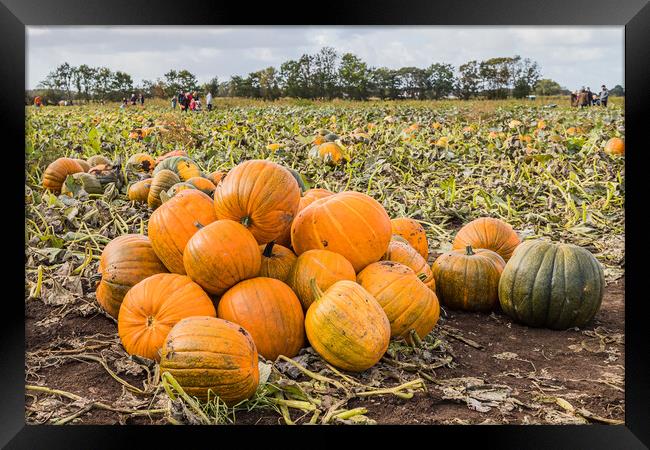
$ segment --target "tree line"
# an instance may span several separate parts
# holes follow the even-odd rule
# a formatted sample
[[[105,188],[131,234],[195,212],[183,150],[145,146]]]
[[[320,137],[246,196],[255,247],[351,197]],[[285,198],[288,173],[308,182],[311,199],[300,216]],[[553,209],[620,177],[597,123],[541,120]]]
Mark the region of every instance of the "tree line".
[[[371,98],[390,99],[437,99],[451,97],[466,99],[476,98],[499,99],[510,97],[522,98],[531,94],[544,95],[570,94],[568,90],[551,79],[541,79],[541,69],[536,61],[519,56],[490,58],[482,61],[473,60],[456,67],[446,63],[434,63],[425,68],[407,67],[392,69],[385,67],[372,67],[352,53],[338,54],[332,47],[325,47],[315,54],[304,54],[300,58],[282,63],[279,68],[269,67],[244,76],[236,75],[222,82],[216,77],[201,85],[194,74],[187,70],[171,70],[155,80],[144,80],[137,87],[129,74],[119,71],[114,72],[105,67],[74,66],[64,63],[51,72],[38,86],[50,96],[64,99],[113,101],[128,97],[134,92],[141,92],[150,97],[170,98],[181,92],[195,91],[205,93],[210,92],[217,97],[244,97],[271,100],[283,97],[314,99],[344,98],[362,100]],[[611,95],[623,94],[621,86],[612,89]]]

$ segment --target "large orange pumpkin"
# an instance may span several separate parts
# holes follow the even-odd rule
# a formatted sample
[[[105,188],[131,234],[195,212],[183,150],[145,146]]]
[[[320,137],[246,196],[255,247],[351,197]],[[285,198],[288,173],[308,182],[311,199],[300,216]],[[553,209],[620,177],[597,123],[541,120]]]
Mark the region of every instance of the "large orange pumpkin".
[[[150,218],[148,226],[148,234],[153,248],[160,259],[171,272],[182,274],[186,274],[183,262],[183,252],[189,239],[198,231],[199,227],[208,225],[216,220],[216,216],[212,207],[212,200],[205,194],[197,190],[187,190],[179,193],[153,212]]]
[[[294,264],[297,258],[295,254],[289,249],[283,246],[278,245],[271,241],[270,243],[260,246],[261,254],[261,266],[259,276],[273,278],[286,282],[290,271]]]
[[[56,160],[49,165],[48,166],[43,174],[42,180],[42,184],[44,188],[56,194],[60,193],[63,184],[68,175],[85,171],[83,167],[72,159],[71,158],[61,157]]]
[[[316,352],[328,362],[337,368],[357,372],[363,371],[375,365],[385,353],[389,345],[391,330],[389,320],[378,301],[362,287],[353,281],[343,280],[335,283],[323,293],[313,284],[317,299],[307,311],[305,321],[306,334],[310,343]]]
[[[129,200],[142,203],[147,203],[149,193],[153,179],[149,178],[134,183],[128,186],[127,195]]]
[[[215,191],[214,202],[216,212],[218,219],[229,219],[241,223],[250,230],[260,244],[264,244],[279,238],[291,224],[297,211],[300,199],[300,189],[296,180],[288,170],[280,165],[270,161],[262,160],[251,160],[240,164],[233,168],[217,187]]]
[[[414,330],[421,339],[429,334],[439,319],[440,309],[438,300],[434,292],[419,279],[413,270],[404,265],[390,261],[381,261],[369,265],[358,274],[357,281],[363,287],[377,300],[384,310],[390,322],[392,337],[400,336],[406,339],[410,339],[410,331]]]
[[[177,174],[169,170],[165,169],[158,172],[153,178],[149,191],[147,201],[150,208],[157,209],[162,203],[160,196],[161,192],[165,192],[175,184],[181,181]]]
[[[187,394],[203,400],[217,396],[228,405],[232,406],[251,397],[257,389],[259,382],[258,353],[250,334],[242,327],[222,319],[211,317],[189,317],[178,322],[169,333],[163,345],[160,366],[161,373],[167,372],[172,375]]]
[[[315,201],[321,198],[327,197],[334,194],[326,189],[317,188],[306,190],[300,199],[299,205],[297,213],[301,211]],[[286,247],[291,247],[291,227],[288,227],[280,238],[276,242]]]
[[[102,253],[99,266],[99,271],[102,277],[96,292],[97,301],[103,309],[113,317],[117,318],[122,301],[127,292],[137,283],[154,274],[167,272],[166,268],[156,255],[147,236],[136,234],[128,234],[117,237],[107,244]]]
[[[604,150],[605,153],[616,156],[625,154],[625,146],[624,142],[621,138],[616,137],[609,139],[605,145]]]
[[[215,317],[216,313],[213,303],[205,292],[187,276],[175,274],[156,274],[141,281],[131,288],[125,296],[119,311],[118,322],[118,333],[121,341],[127,353],[155,360],[159,360],[158,352],[172,327],[181,319],[192,316],[208,316]]]
[[[392,230],[393,235],[398,235],[405,239],[424,259],[426,262],[429,254],[429,248],[425,230],[419,222],[410,218],[402,217],[391,220]]]
[[[420,280],[432,290],[435,290],[435,281],[430,267],[425,259],[412,247],[405,241],[401,241],[394,237],[391,241],[385,254],[381,259],[399,263],[408,267],[414,271]]]
[[[325,162],[329,164],[335,165],[339,163],[344,157],[343,151],[340,146],[333,142],[324,142],[317,146],[314,152],[321,159]]]
[[[218,306],[218,317],[238,324],[245,328],[251,335],[256,345],[258,352],[268,360],[274,360],[280,355],[291,357],[296,356],[304,344],[304,315],[300,302],[292,290],[284,283],[276,279],[263,277],[258,277],[240,282],[228,290],[220,299]]]
[[[507,263],[515,249],[522,241],[510,225],[498,219],[487,217],[482,217],[474,220],[462,227],[458,232],[452,244],[452,249],[464,249],[469,245],[476,249],[487,249],[497,252]]]
[[[340,253],[349,261],[357,272],[369,264],[378,261],[385,253],[391,238],[391,220],[382,205],[368,195],[357,192],[347,191],[317,200],[298,214],[293,222],[291,232],[292,246],[298,255],[312,249],[323,249]]]
[[[354,269],[350,262],[341,255],[327,250],[309,250],[298,257],[292,267],[287,278],[287,283],[297,295],[305,312],[314,301],[316,295],[311,286],[311,280],[314,279],[318,288],[324,291],[337,281],[345,280],[356,281],[356,274]]]
[[[220,295],[240,281],[258,276],[261,265],[261,255],[257,242],[253,236],[243,225],[231,220],[218,220],[202,228],[188,240],[183,255],[183,260],[186,273],[209,293]]]
[[[487,249],[473,249],[470,245],[464,250],[453,250],[439,256],[432,266],[435,282],[437,296],[443,304],[453,309],[460,309],[470,311],[491,311],[499,300],[498,295],[498,289],[500,277],[505,267],[505,261],[497,253]]]

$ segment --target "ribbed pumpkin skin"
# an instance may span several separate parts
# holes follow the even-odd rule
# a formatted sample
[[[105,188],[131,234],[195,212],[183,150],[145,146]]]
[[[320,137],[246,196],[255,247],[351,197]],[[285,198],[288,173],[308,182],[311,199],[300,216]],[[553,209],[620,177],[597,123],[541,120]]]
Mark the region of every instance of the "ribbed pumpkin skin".
[[[151,173],[155,165],[154,159],[149,155],[145,153],[136,153],[131,156],[127,161],[126,165],[127,169],[131,169],[137,172]]]
[[[210,294],[220,295],[233,286],[241,281],[258,276],[261,264],[261,257],[258,245],[254,237],[243,225],[231,220],[218,220],[206,226],[193,235],[187,243],[183,255],[183,260],[186,273]]]
[[[392,230],[392,235],[398,235],[406,239],[411,246],[423,257],[426,263],[429,252],[429,248],[426,233],[421,224],[413,219],[402,217],[391,220]]]
[[[157,209],[162,204],[162,200],[160,198],[160,193],[167,190],[177,183],[181,181],[179,177],[174,172],[165,169],[158,172],[153,178],[150,188],[147,200],[148,206],[153,209]]]
[[[311,345],[321,357],[337,368],[355,372],[361,372],[375,365],[385,353],[389,345],[391,330],[389,321],[380,304],[362,287],[353,281],[343,280],[335,283],[316,300],[307,311],[305,322],[306,334]]]
[[[181,181],[186,181],[194,177],[200,177],[201,173],[200,169],[196,163],[191,159],[185,156],[174,156],[165,159],[155,166],[153,173],[155,175],[163,170],[170,170],[177,174]]]
[[[298,213],[315,201],[321,198],[327,197],[334,194],[326,189],[315,188],[305,191],[299,202],[299,206],[296,214]],[[277,239],[277,243],[278,243],[286,247],[291,247],[291,227],[287,227],[287,228],[281,237]]]
[[[186,181],[195,187],[195,188],[200,190],[206,194],[211,196],[213,193],[216,187],[209,179],[202,177],[193,177]]]
[[[96,292],[97,301],[103,309],[113,317],[117,318],[121,304],[125,295],[133,286],[149,276],[160,273],[167,273],[167,269],[156,255],[147,236],[136,234],[128,234],[117,237],[107,244],[102,253],[100,261],[99,268],[102,278]]]
[[[60,193],[63,183],[68,175],[85,171],[81,165],[80,165],[71,158],[61,157],[56,160],[49,165],[48,166],[43,174],[42,180],[42,184],[44,188],[56,194]]]
[[[186,245],[190,238],[198,231],[200,226],[205,226],[215,221],[216,216],[212,207],[212,201],[208,196],[197,190],[187,190],[179,193],[153,212],[150,218],[148,226],[148,233],[153,249],[170,272],[185,274],[183,259],[183,253]]]
[[[226,175],[226,172],[220,171],[214,171],[205,177],[209,180],[215,185],[215,187],[219,184]]]
[[[432,265],[432,270],[435,281],[436,293],[440,301],[445,305],[453,309],[459,309],[469,311],[491,311],[498,302],[498,290],[499,280],[505,264],[502,258],[495,252],[485,249],[472,249],[473,254],[467,254],[467,250],[454,250],[440,255]]]
[[[432,271],[427,262],[415,249],[405,242],[401,242],[395,239],[391,239],[387,250],[382,260],[390,261],[402,264],[413,270],[423,283],[433,291],[435,291],[435,282]]]
[[[264,244],[279,238],[291,224],[296,214],[300,198],[300,190],[298,184],[291,173],[285,168],[278,164],[264,160],[251,160],[240,164],[233,168],[217,187],[215,191],[214,202],[216,212],[218,219],[227,219],[242,223],[250,230],[260,244]]]
[[[421,339],[429,334],[439,319],[440,309],[438,300],[434,292],[419,279],[413,270],[404,265],[390,261],[381,261],[368,266],[357,275],[357,282],[369,292],[381,305],[389,320],[391,329],[391,337],[400,336],[409,340],[410,330],[414,330]]]
[[[159,360],[158,351],[162,346],[171,328],[181,319],[192,316],[207,316],[216,317],[216,312],[212,301],[202,289],[187,276],[175,274],[156,274],[145,279],[133,286],[125,296],[119,311],[118,320],[118,333],[121,341],[128,354],[133,354],[155,360]]]
[[[499,282],[499,299],[503,311],[512,318],[529,326],[557,329],[566,329],[572,327],[582,327],[591,321],[600,308],[605,288],[605,282],[602,267],[593,255],[587,250],[574,245],[554,243],[540,240],[532,240],[521,243],[506,266]]]
[[[188,153],[182,150],[174,150],[176,151],[171,151],[164,154],[155,159],[155,166],[157,166],[163,161],[169,158],[175,157],[178,156],[188,157]]]
[[[73,158],[73,161],[77,162],[82,168],[84,172],[88,172],[89,171],[91,167],[86,160],[83,159]]]
[[[304,315],[300,302],[292,290],[284,283],[276,279],[263,277],[258,277],[240,282],[228,290],[220,299],[218,306],[218,317],[240,325],[246,329],[251,335],[258,351],[264,358],[273,361],[281,354],[291,358],[295,356],[304,345]]]
[[[317,150],[319,155],[322,160],[331,164],[338,164],[341,160],[343,158],[343,154],[341,149],[336,143],[332,142],[324,142],[318,146]]]
[[[315,294],[312,289],[310,283],[311,278],[315,279],[317,285],[323,292],[336,282],[343,280],[356,281],[356,273],[350,262],[341,255],[327,250],[309,250],[298,257],[290,270],[287,280],[287,284],[291,287],[298,297],[305,312],[315,300]]]
[[[181,183],[177,183],[168,189],[166,193],[167,193],[168,197],[173,197],[179,193],[180,192],[187,190],[197,190],[196,187],[191,184],[187,182],[179,182]],[[161,199],[162,201],[162,196]]]
[[[323,249],[340,253],[349,261],[357,273],[369,264],[378,261],[385,253],[391,238],[391,226],[390,219],[382,205],[367,195],[357,192],[347,191],[317,200],[298,214],[293,222],[291,232],[292,245],[297,255],[313,249]]]
[[[289,273],[297,258],[295,254],[289,249],[283,246],[275,244],[273,242],[260,246],[261,256],[261,266],[259,276],[273,278],[285,282],[288,280]]]
[[[515,249],[522,241],[510,225],[498,219],[485,217],[474,220],[462,227],[457,234],[452,244],[452,249],[465,249],[469,244],[475,249],[483,248],[497,252],[507,263]]]
[[[149,177],[148,179],[142,180],[129,185],[127,193],[129,200],[142,203],[146,203],[147,202],[150,189],[153,179]]]
[[[210,317],[190,317],[179,321],[169,333],[162,349],[162,356],[160,365],[161,373],[168,372],[175,378],[186,393],[203,400],[207,400],[210,389],[210,400],[216,395],[227,404],[231,406],[251,397],[257,389],[259,382],[258,353],[252,338],[248,332],[240,326],[221,319]]]
[[[608,140],[604,148],[604,152],[610,155],[625,155],[625,146],[624,141],[620,138],[615,137]]]

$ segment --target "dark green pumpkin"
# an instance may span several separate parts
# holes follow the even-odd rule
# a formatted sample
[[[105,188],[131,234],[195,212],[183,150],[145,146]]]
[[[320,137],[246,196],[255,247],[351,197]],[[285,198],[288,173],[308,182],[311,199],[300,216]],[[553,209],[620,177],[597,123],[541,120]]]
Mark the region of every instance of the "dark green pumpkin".
[[[469,311],[490,311],[498,304],[498,286],[500,277],[506,263],[497,252],[486,249],[473,249],[470,245],[463,250],[455,250],[442,254],[436,259],[431,268],[435,282],[436,293],[441,303],[452,309],[459,309]]]
[[[291,168],[284,166],[282,167],[284,167],[289,171],[296,180],[299,186],[302,195],[307,189],[308,191],[308,189],[302,176],[299,172]]]
[[[566,329],[572,327],[582,327],[591,321],[599,309],[602,301],[605,285],[603,270],[596,258],[587,250],[574,245],[557,243],[539,240],[530,240],[521,244],[508,262],[502,274],[499,285],[499,299],[503,311],[512,318],[529,326],[557,329]]]

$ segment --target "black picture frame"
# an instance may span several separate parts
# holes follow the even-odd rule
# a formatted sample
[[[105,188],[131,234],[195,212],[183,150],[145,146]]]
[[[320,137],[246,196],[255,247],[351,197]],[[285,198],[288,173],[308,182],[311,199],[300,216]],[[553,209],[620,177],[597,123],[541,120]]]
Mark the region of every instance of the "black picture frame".
[[[626,189],[626,222],[625,345],[625,391],[626,417],[624,426],[517,426],[411,427],[407,430],[397,430],[393,427],[304,427],[295,432],[311,434],[299,437],[298,445],[313,445],[315,433],[360,433],[368,441],[373,437],[383,440],[389,435],[402,436],[402,445],[412,445],[424,439],[431,445],[459,445],[473,439],[491,448],[648,448],[650,441],[650,354],[648,347],[646,296],[642,282],[643,251],[648,245],[642,234],[647,187],[642,187],[644,142],[650,92],[646,84],[650,78],[650,5],[647,0],[555,0],[535,1],[508,0],[488,1],[455,0],[447,3],[419,1],[385,1],[287,5],[272,3],[254,5],[238,2],[118,0],[0,0],[0,85],[1,89],[0,120],[4,145],[5,207],[9,209],[5,223],[11,225],[5,235],[3,315],[0,347],[0,443],[8,448],[127,448],[169,439],[170,433],[191,431],[187,445],[196,446],[197,438],[215,440],[212,445],[222,445],[224,436],[256,436],[268,441],[268,445],[287,444],[273,438],[289,431],[287,427],[222,427],[217,430],[207,427],[63,427],[26,425],[24,387],[24,303],[19,300],[24,294],[24,271],[13,262],[26,250],[18,237],[24,230],[17,218],[25,205],[20,186],[25,183],[24,172],[20,180],[20,149],[24,148],[25,26],[33,25],[415,25],[625,25],[625,45]],[[450,444],[444,444],[436,436],[445,436]],[[337,445],[348,445],[341,439]]]

